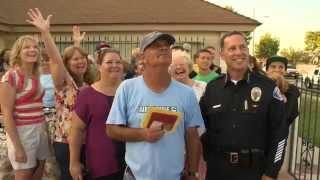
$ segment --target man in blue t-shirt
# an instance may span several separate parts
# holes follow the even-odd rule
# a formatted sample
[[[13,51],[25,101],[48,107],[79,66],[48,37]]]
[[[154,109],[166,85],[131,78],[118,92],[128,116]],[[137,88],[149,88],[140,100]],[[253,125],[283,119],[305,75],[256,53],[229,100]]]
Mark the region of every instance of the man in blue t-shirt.
[[[141,76],[125,81],[120,85],[116,93],[114,101],[107,120],[107,132],[110,137],[117,140],[126,141],[126,162],[128,166],[125,174],[125,178],[129,175],[138,180],[180,180],[186,162],[188,167],[186,170],[187,179],[196,179],[198,166],[200,142],[198,137],[197,128],[203,125],[203,121],[195,95],[192,89],[176,81],[172,80],[168,72],[168,68],[171,63],[171,52],[170,47],[175,41],[174,37],[168,34],[157,32],[153,32],[146,35],[142,40],[140,46],[140,50],[142,54],[141,59],[144,65],[144,72]],[[142,122],[146,114],[151,107],[175,113],[181,114],[181,118],[175,129],[169,133],[164,130],[163,126],[157,125],[147,128],[142,128]]]

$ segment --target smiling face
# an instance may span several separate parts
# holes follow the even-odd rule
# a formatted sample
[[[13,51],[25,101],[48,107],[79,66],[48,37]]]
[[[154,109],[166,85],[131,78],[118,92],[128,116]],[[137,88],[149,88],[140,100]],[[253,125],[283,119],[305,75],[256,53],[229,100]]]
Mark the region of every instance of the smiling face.
[[[27,65],[28,66],[31,64],[33,67],[33,72],[31,73],[37,74],[40,61],[40,56],[39,51],[38,42],[35,38],[31,36],[25,35],[26,36],[22,36],[17,39],[12,47],[10,54],[10,65],[14,67],[17,66],[19,67]]]
[[[67,68],[67,69],[72,76],[76,76],[79,79],[83,78],[84,74],[88,71],[88,62],[87,55],[81,48],[73,46],[71,46],[66,48],[64,53],[63,58],[64,63]]]
[[[204,71],[206,71],[210,70],[210,66],[212,65],[212,55],[208,52],[200,52],[198,57],[196,58],[196,62],[199,68],[200,69]]]
[[[83,76],[86,71],[87,67],[87,57],[83,56],[79,51],[75,51],[73,55],[69,61],[68,60],[68,65],[70,69],[70,71],[78,76]]]
[[[115,52],[110,52],[105,54],[104,55],[100,65],[99,63],[98,66],[98,68],[100,72],[100,77],[106,77],[109,79],[113,79],[120,80],[123,76],[124,70],[124,66],[122,62],[121,58],[119,54]]]
[[[223,47],[221,52],[221,56],[225,61],[229,70],[232,71],[245,71],[248,69],[249,59],[249,53],[246,41],[245,41],[244,37],[238,34],[234,34],[234,35],[229,36],[224,39],[224,47]]]
[[[189,79],[189,74],[191,70],[190,67],[191,66],[188,61],[188,58],[186,53],[179,51],[177,51],[173,53],[172,59],[172,63],[170,67],[170,73],[173,78],[178,81],[183,82],[187,82],[185,81]]]
[[[277,73],[283,76],[284,76],[286,72],[285,66],[286,65],[281,62],[273,62],[268,66],[267,73],[269,74],[273,73]]]
[[[23,43],[22,48],[20,53],[21,63],[34,63],[38,61],[39,59],[39,51],[38,46],[36,41],[31,40],[27,40]]]

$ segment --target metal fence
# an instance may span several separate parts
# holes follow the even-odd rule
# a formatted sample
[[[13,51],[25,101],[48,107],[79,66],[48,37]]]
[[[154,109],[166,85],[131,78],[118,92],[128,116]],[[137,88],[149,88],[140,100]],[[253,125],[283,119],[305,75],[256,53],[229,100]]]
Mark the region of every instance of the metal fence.
[[[296,80],[296,84],[300,90],[301,94],[299,101],[299,108],[300,114],[291,128],[289,147],[290,151],[289,155],[289,172],[295,179],[312,180],[316,180],[320,179],[320,153],[319,149],[320,145],[320,94],[319,81],[312,80],[312,86],[302,78]]]
[[[97,34],[91,34],[86,36],[86,38],[82,41],[81,46],[83,48],[90,54],[94,54],[95,49],[97,44],[102,41],[106,41],[111,47],[116,49],[120,51],[122,57],[126,60],[130,60],[132,51],[135,48],[139,47],[140,39],[141,41],[142,36],[138,35],[133,35],[129,34],[119,35]],[[192,56],[200,49],[204,47],[205,38],[197,36],[177,36],[175,45],[182,45],[187,42],[191,47],[190,52]],[[61,35],[54,35],[54,39],[61,53],[62,53],[65,48],[73,44],[72,38],[72,34],[63,34]]]

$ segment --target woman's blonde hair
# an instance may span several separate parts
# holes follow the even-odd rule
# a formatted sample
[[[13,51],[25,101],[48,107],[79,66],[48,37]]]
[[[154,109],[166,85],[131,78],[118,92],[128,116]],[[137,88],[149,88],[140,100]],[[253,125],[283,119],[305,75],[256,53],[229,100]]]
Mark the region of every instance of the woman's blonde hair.
[[[39,75],[39,66],[41,57],[40,52],[40,50],[38,44],[38,40],[33,37],[34,36],[27,35],[23,35],[18,38],[13,45],[11,50],[10,53],[10,58],[9,63],[10,61],[10,66],[13,67],[17,66],[20,67],[22,66],[21,53],[23,46],[27,41],[32,41],[36,43],[39,51],[37,60],[34,64],[32,73],[35,75]]]

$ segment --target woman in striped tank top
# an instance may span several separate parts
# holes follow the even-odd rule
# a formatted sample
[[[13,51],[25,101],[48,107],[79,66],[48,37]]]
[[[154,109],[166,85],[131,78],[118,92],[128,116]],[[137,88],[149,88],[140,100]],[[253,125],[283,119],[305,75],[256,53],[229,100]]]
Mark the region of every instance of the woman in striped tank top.
[[[92,82],[92,78],[90,74],[88,63],[87,54],[84,50],[76,46],[67,47],[64,51],[62,58],[58,49],[50,33],[50,21],[51,15],[44,19],[39,9],[35,8],[36,9],[30,9],[28,13],[29,18],[28,22],[36,27],[41,33],[43,41],[50,59],[50,67],[55,88],[56,112],[57,118],[55,122],[55,132],[53,142],[54,151],[61,173],[60,180],[71,180],[72,178],[69,171],[69,148],[68,141],[71,125],[72,111],[73,113],[76,98],[80,88]]]
[[[15,179],[18,180],[40,179],[42,175],[44,163],[50,154],[48,142],[48,137],[44,118],[42,102],[43,90],[40,85],[38,68],[40,59],[38,43],[32,36],[21,36],[14,44],[10,56],[10,62],[11,68],[2,78],[2,82],[0,88],[1,106],[4,116],[4,123],[7,137],[8,155],[10,161],[15,171]]]

